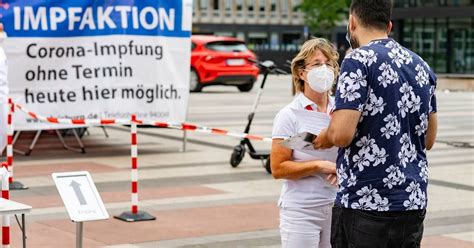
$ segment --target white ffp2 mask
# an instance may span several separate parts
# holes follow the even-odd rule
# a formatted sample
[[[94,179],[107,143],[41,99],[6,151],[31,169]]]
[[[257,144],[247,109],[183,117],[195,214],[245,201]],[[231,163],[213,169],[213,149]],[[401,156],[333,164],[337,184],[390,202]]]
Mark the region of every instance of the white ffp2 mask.
[[[307,75],[307,77],[308,83],[311,89],[317,92],[322,93],[329,91],[332,87],[332,85],[334,81],[334,72],[331,68],[324,64],[324,65],[320,66],[310,69]]]

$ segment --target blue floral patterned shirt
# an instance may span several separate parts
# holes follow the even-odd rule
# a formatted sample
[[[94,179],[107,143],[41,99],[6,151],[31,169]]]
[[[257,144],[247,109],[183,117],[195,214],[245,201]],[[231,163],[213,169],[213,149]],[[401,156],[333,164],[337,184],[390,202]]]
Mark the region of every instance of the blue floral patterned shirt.
[[[436,77],[428,65],[417,55],[391,39],[374,40],[367,45],[356,49],[346,56],[342,64],[336,95],[335,110],[346,109],[357,110],[362,113],[358,124],[355,137],[349,146],[339,149],[337,161],[337,174],[340,186],[335,204],[345,208],[381,211],[396,211],[426,209],[427,202],[428,165],[426,155],[425,140],[429,114],[436,111],[436,99],[435,95]]]

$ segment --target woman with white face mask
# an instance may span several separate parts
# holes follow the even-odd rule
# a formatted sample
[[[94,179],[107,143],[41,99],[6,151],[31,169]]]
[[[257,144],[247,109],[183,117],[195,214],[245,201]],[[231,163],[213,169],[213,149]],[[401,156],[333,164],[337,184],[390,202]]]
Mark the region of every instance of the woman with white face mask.
[[[280,227],[282,247],[286,248],[314,247],[325,248],[330,247],[331,211],[337,190],[335,174],[336,170],[335,163],[336,155],[333,150],[328,152],[329,161],[298,151],[287,148],[281,145],[281,141],[295,135],[309,130],[296,118],[295,111],[309,115],[313,110],[330,116],[334,103],[331,92],[339,67],[337,63],[338,55],[335,47],[326,39],[314,38],[305,42],[300,51],[293,60],[291,66],[293,83],[297,92],[295,99],[278,113],[274,120],[272,136],[273,141],[272,146],[271,159],[272,175],[277,179],[285,179],[279,201],[280,215]]]

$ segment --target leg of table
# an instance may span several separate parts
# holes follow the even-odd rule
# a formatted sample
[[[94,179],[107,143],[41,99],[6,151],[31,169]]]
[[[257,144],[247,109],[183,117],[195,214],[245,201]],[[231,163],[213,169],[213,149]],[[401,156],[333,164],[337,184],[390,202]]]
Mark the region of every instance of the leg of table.
[[[25,214],[22,214],[22,234],[23,244],[23,248],[26,248],[26,227]]]

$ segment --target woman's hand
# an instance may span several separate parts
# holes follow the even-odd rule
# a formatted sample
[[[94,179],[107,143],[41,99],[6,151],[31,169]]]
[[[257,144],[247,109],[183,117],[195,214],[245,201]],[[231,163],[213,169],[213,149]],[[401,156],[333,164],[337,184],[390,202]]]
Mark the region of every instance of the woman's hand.
[[[331,185],[336,186],[338,185],[337,176],[336,174],[329,174],[326,178],[326,179]]]

